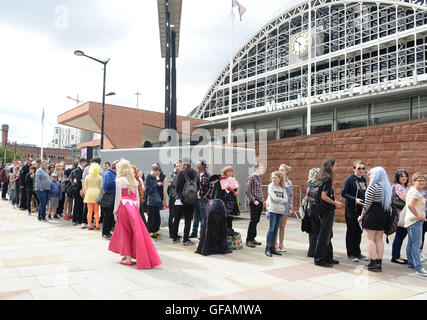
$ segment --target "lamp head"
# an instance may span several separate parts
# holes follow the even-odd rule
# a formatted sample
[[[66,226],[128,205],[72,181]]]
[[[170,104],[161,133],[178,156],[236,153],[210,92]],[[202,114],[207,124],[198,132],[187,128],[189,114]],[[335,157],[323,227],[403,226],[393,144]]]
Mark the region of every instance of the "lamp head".
[[[84,56],[84,52],[79,50],[75,50],[77,51],[74,51],[74,54],[77,56]]]
[[[115,92],[111,92],[107,94],[105,95],[107,96],[112,96],[116,95]]]

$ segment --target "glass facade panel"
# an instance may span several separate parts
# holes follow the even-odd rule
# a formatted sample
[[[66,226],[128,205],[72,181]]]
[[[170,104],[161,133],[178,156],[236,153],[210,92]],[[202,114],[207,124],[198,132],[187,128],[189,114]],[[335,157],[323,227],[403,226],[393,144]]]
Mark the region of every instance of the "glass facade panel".
[[[265,121],[256,123],[256,138],[257,142],[259,138],[259,130],[262,129],[267,129],[267,140],[276,140],[276,119]]]
[[[406,121],[410,120],[410,98],[404,98],[406,99],[391,100],[372,104],[372,115],[371,117],[372,121],[372,125],[376,125],[395,122]]]
[[[353,128],[363,127],[368,126],[369,121],[368,112],[369,112],[368,105],[362,105],[360,106],[354,106],[348,107],[338,108],[336,112],[337,117],[336,122],[336,126],[337,130],[343,130]]]
[[[296,115],[290,115],[286,117],[281,118],[280,121],[280,138],[287,138],[292,137],[299,136],[303,135],[303,124],[304,118],[303,114],[298,114]]]
[[[412,101],[412,119],[414,120],[423,119],[427,118],[427,96],[421,96],[417,97],[414,97]]]
[[[322,111],[312,112],[311,123],[311,133],[313,134],[325,132],[329,132],[333,130],[333,110],[329,110],[325,111]]]

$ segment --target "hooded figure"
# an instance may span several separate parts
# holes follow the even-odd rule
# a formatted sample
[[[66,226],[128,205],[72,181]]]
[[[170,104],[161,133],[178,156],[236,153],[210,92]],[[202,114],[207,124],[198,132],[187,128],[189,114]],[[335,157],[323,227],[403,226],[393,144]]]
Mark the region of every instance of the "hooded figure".
[[[195,252],[205,256],[213,254],[224,254],[233,252],[227,247],[227,237],[226,214],[226,209],[223,201],[219,199],[213,199],[215,200],[210,200],[206,206],[206,215],[204,233],[202,233],[198,247]]]

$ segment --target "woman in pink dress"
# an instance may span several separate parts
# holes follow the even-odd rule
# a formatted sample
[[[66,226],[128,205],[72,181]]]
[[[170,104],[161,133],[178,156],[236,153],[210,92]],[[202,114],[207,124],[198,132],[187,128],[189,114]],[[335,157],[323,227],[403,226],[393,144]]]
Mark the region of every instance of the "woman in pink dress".
[[[109,250],[123,256],[120,263],[126,265],[133,265],[132,258],[136,260],[136,265],[137,269],[150,269],[160,265],[162,262],[142,220],[139,211],[139,199],[137,187],[138,183],[134,177],[133,170],[129,161],[122,159],[117,166],[116,188],[114,214],[117,221],[114,232],[109,245]]]

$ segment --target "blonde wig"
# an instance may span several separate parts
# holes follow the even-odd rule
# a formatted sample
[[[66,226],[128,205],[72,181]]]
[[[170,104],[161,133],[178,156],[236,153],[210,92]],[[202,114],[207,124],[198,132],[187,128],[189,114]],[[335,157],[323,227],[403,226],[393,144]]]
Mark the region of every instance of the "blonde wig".
[[[117,179],[121,177],[125,177],[128,181],[128,194],[132,193],[136,193],[137,182],[134,177],[134,171],[129,161],[127,160],[122,158],[117,165]]]
[[[100,171],[100,167],[99,164],[95,163],[94,163],[90,165],[89,170],[89,174],[93,176],[98,176]]]
[[[221,170],[223,171],[221,172],[222,176],[226,176],[226,175],[228,171],[232,171],[233,173],[232,177],[234,177],[234,168],[233,170],[232,166],[227,166]]]

